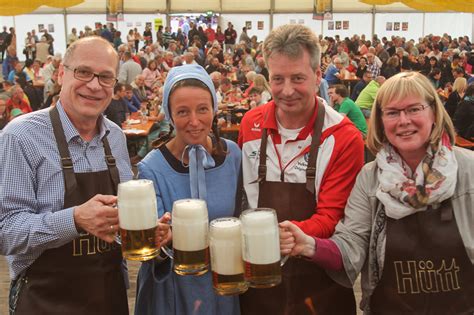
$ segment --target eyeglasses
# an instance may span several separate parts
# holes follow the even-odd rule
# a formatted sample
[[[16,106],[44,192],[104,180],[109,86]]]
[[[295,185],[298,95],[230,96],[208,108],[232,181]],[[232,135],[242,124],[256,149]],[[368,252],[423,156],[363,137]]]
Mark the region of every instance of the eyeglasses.
[[[98,79],[99,84],[103,87],[114,87],[118,80],[113,76],[112,75],[102,74],[98,74],[88,70],[81,68],[73,68],[69,66],[65,65],[63,66],[68,70],[73,71],[75,80],[76,79],[84,82],[88,82],[92,81],[96,76]]]
[[[406,116],[411,118],[419,116],[425,109],[426,108],[430,106],[431,105],[416,104],[401,110],[397,109],[390,109],[382,110],[382,118],[386,120],[397,120],[400,118],[401,112],[404,112]]]

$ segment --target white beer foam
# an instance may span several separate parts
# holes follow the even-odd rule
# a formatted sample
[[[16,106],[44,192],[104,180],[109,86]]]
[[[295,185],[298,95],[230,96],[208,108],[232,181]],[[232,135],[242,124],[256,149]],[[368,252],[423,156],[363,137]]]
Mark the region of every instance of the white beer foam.
[[[208,214],[206,202],[202,200],[194,199],[184,199],[173,202],[172,219],[173,247],[178,250],[185,251],[196,251],[206,249],[208,246]]]
[[[229,218],[211,222],[210,231],[210,242],[211,264],[213,271],[221,275],[231,275],[242,274],[244,271],[244,267],[242,257],[241,224],[237,218]]]
[[[264,211],[247,212],[241,217],[242,223],[243,247],[243,257],[246,262],[257,264],[267,264],[274,263],[280,260],[280,250],[278,226],[274,215],[272,212]]]
[[[156,227],[158,218],[156,197],[153,182],[148,180],[131,180],[124,183],[120,183],[118,189],[118,201],[117,201],[119,216],[119,227],[126,230],[141,230],[150,229]]]

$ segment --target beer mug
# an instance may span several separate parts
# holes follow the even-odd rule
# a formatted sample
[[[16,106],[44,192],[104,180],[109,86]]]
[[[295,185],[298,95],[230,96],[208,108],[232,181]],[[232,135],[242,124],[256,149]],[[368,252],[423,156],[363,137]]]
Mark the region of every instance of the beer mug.
[[[131,180],[118,185],[118,199],[117,203],[119,218],[119,228],[120,232],[123,257],[130,260],[143,261],[149,260],[156,257],[159,253],[159,248],[156,243],[155,239],[158,216],[156,198],[153,182],[149,180]]]
[[[213,287],[215,292],[220,295],[231,295],[244,293],[249,288],[244,278],[244,265],[242,257],[242,246],[241,223],[239,219],[231,217],[214,219],[210,224],[210,235],[209,239],[210,243],[211,267],[212,271]]]
[[[173,247],[174,271],[180,275],[202,275],[208,271],[209,261],[209,251],[208,232],[209,226],[207,206],[205,201],[197,199],[184,199],[173,202],[172,219]]]
[[[257,208],[243,211],[240,217],[242,225],[242,232],[243,244],[242,248],[245,267],[244,277],[250,287],[257,288],[267,288],[275,286],[281,283],[281,267],[288,257],[284,257],[281,261],[280,251],[279,229],[275,210],[268,208]]]

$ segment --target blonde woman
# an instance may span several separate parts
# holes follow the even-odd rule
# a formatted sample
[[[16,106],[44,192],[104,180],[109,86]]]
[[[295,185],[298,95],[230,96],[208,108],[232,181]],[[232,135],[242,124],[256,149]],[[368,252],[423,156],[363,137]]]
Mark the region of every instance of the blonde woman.
[[[281,222],[281,250],[282,254],[299,255],[309,257],[317,264],[323,267],[336,282],[351,288],[361,272],[362,298],[360,306],[365,315],[374,314],[472,314],[474,310],[474,250],[472,205],[474,198],[474,152],[454,146],[454,128],[433,86],[425,76],[415,72],[402,72],[388,79],[378,92],[372,111],[366,146],[376,155],[376,160],[365,165],[359,174],[345,208],[345,216],[339,223],[333,236],[329,239],[314,238],[305,234],[295,225],[289,221]]]
[[[270,86],[265,77],[261,74],[257,74],[254,79],[253,84],[254,82],[253,87],[257,88],[262,90],[261,97],[262,97],[261,102],[263,105],[272,99],[271,90]]]
[[[465,91],[467,87],[467,80],[463,77],[457,77],[453,84],[453,90],[451,94],[449,96],[445,104],[446,111],[448,112],[449,116],[453,119],[455,113],[458,105],[460,101],[464,98]]]

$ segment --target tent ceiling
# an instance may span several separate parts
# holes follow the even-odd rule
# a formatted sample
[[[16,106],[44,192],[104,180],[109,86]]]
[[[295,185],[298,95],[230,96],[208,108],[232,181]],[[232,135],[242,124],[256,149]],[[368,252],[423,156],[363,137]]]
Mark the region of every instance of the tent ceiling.
[[[270,12],[271,0],[202,0],[198,1],[192,0],[170,0],[172,13],[183,13],[187,12],[192,13],[211,11],[226,13],[251,12]],[[60,5],[66,3],[75,3],[78,5],[70,6],[65,11],[69,13],[105,13],[105,0],[28,0],[16,2],[18,7],[24,7],[32,3],[49,3],[49,6],[42,6],[35,10],[34,13],[61,13],[67,5]],[[374,7],[377,12],[418,12],[400,2],[397,2],[386,5],[376,5],[374,6],[354,0],[333,0],[333,12],[371,12]],[[145,13],[166,12],[166,0],[124,0],[124,13]],[[314,0],[274,0],[275,9],[274,13],[295,12],[312,12],[314,4]],[[12,0],[0,0],[0,6],[3,12],[6,12],[4,4],[12,7]],[[369,0],[370,3],[377,3],[377,1],[388,3],[392,2],[392,0]],[[23,11],[14,14],[20,14],[27,13]]]

